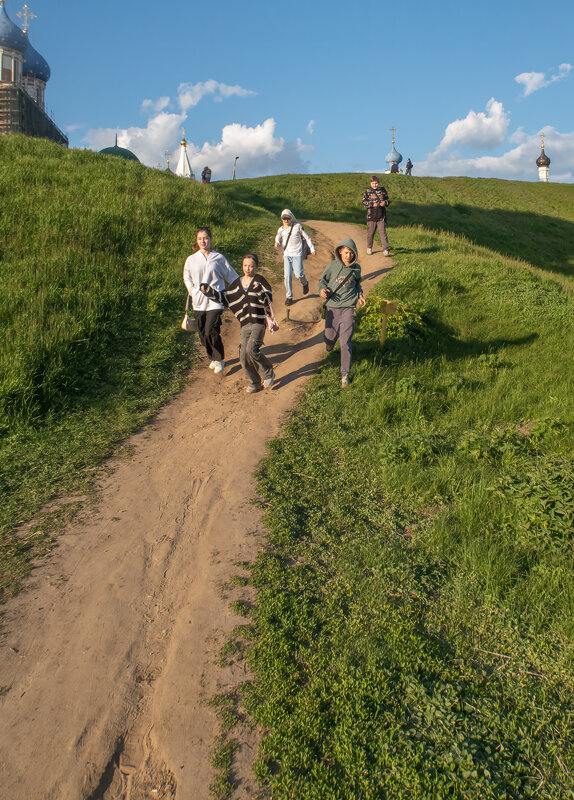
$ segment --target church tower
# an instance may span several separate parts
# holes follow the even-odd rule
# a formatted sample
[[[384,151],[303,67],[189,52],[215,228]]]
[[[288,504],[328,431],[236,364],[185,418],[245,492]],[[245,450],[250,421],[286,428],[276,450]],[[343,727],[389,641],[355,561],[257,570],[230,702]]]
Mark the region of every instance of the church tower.
[[[390,153],[388,153],[385,159],[386,163],[390,165],[390,172],[399,172],[399,164],[403,161],[403,156],[396,150],[395,145],[395,135],[396,129],[393,125],[390,129],[392,133],[392,149]]]
[[[544,134],[542,131],[541,136],[541,152],[536,162],[538,169],[539,177],[539,181],[544,182],[549,182],[549,166],[551,162],[550,158],[545,154],[544,147]]]
[[[183,177],[194,179],[195,177],[191,167],[187,153],[187,143],[185,137],[185,130],[182,128],[182,139],[180,143],[180,150],[178,162],[175,172],[176,175]]]
[[[0,0],[0,134],[20,133],[30,136],[51,139],[68,147],[68,139],[45,112],[45,92],[46,84],[50,77],[50,68],[46,61],[32,46],[28,37],[28,20],[35,18],[26,3],[18,15],[24,19],[23,31],[9,18],[5,8],[5,0]]]

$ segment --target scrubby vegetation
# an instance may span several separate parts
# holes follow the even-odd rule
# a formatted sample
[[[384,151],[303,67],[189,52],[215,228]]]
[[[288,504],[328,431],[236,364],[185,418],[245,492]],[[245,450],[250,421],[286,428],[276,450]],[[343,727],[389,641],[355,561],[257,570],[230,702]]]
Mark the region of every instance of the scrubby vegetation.
[[[82,488],[92,469],[122,437],[134,430],[181,387],[192,361],[191,337],[178,328],[186,300],[181,276],[184,260],[191,251],[197,224],[211,224],[215,243],[235,264],[244,252],[257,248],[268,214],[250,212],[221,197],[214,187],[197,184],[141,165],[87,151],[69,151],[52,143],[16,136],[0,138],[2,213],[0,217],[0,318],[3,326],[0,347],[0,514],[0,593],[15,590],[31,556],[48,545],[44,533],[16,538],[10,533],[16,524],[31,517],[52,496]]]
[[[248,659],[257,679],[245,688],[245,701],[266,731],[257,773],[273,798],[508,798],[573,796],[574,516],[573,361],[574,307],[572,203],[574,188],[523,185],[492,181],[417,181],[400,178],[389,189],[392,199],[389,236],[396,254],[394,271],[371,294],[356,336],[354,380],[349,390],[340,391],[337,354],[330,355],[261,467],[259,476],[270,537],[250,576],[260,592],[252,623],[255,640]],[[397,315],[389,319],[386,345],[379,347],[379,297],[400,299]],[[329,202],[344,198],[351,182],[355,204],[360,188],[357,176],[334,176]],[[444,196],[465,204],[464,215],[447,202],[442,216],[434,198],[439,186]],[[306,213],[327,217],[307,194],[297,195]],[[406,191],[416,192],[420,203],[403,204]],[[550,224],[562,234],[553,239],[544,233]],[[261,196],[273,185],[253,182]],[[542,237],[547,245],[544,254],[532,245]],[[547,217],[534,210],[543,196]],[[229,185],[234,197],[248,188]],[[410,225],[396,228],[397,217]]]
[[[259,487],[269,529],[268,543],[249,573],[259,595],[236,651],[245,652],[255,677],[232,702],[242,704],[266,731],[256,772],[267,796],[305,800],[574,797],[572,710],[574,635],[574,487],[573,390],[574,187],[467,179],[427,179],[388,175],[390,237],[396,268],[378,285],[359,321],[352,385],[341,392],[336,351],[328,357],[259,469]],[[6,587],[14,587],[31,545],[10,534],[15,522],[33,514],[46,499],[67,488],[180,386],[191,361],[188,341],[178,328],[185,296],[180,273],[197,221],[213,225],[217,246],[232,258],[267,241],[285,204],[302,216],[364,223],[358,200],[366,182],[363,175],[288,176],[201,186],[132,164],[15,137],[3,137],[0,311],[3,323],[0,395],[2,518]],[[398,315],[389,319],[387,342],[380,346],[378,297],[399,299]],[[233,745],[221,739],[225,775],[231,769]],[[215,789],[221,797],[233,786],[225,776]]]

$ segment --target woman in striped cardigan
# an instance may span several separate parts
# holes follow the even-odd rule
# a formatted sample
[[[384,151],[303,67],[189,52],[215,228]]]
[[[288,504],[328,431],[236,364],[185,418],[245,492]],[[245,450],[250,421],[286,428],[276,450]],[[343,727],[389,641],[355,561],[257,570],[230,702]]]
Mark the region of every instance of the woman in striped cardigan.
[[[275,380],[272,363],[261,351],[264,339],[266,324],[265,312],[272,302],[272,292],[271,287],[265,278],[256,272],[258,265],[258,255],[250,253],[244,256],[242,264],[244,274],[236,280],[224,291],[217,290],[207,284],[201,284],[200,289],[208,297],[229,307],[241,324],[241,339],[239,351],[240,362],[250,381],[246,391],[252,393],[271,387]]]

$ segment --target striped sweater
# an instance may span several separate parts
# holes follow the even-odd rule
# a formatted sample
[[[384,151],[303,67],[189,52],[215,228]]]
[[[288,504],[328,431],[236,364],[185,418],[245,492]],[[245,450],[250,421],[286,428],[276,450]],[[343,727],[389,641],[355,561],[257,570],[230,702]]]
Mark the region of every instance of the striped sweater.
[[[265,324],[265,308],[272,303],[272,292],[271,287],[265,278],[256,273],[248,286],[244,288],[239,277],[226,290],[220,291],[206,284],[201,284],[200,289],[207,297],[228,307],[234,314],[242,326],[248,324]]]

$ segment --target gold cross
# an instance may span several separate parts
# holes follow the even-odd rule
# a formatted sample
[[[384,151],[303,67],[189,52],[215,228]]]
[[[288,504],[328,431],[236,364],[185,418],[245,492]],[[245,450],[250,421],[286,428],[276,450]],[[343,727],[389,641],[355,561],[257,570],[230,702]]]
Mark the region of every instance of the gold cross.
[[[166,158],[167,163],[167,167],[169,170],[170,160],[170,155],[171,155],[169,150],[166,150],[164,154],[164,155]]]
[[[37,18],[37,16],[31,12],[30,12],[28,4],[24,4],[23,8],[23,12],[17,12],[17,16],[24,19],[24,25],[23,32],[28,34],[28,24],[31,19]]]
[[[544,134],[545,133],[541,132],[541,139],[542,145],[542,149],[544,149]]]
[[[392,133],[392,143],[394,146],[395,142],[395,135],[396,129],[393,124],[390,129]]]

